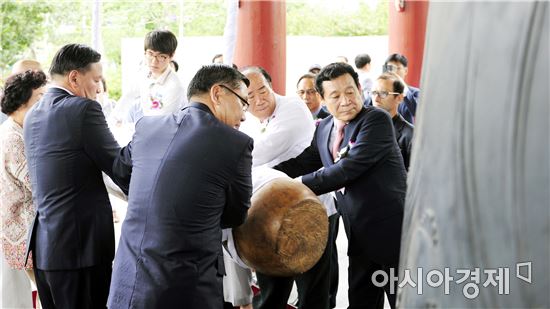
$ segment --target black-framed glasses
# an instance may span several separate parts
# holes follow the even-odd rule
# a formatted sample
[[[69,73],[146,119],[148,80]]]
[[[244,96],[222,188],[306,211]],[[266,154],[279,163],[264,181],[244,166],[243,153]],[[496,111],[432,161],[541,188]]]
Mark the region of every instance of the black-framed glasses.
[[[398,95],[401,94],[396,92],[380,91],[371,91],[370,93],[372,97],[376,96],[378,96],[382,99],[384,99],[390,94]]]
[[[222,84],[219,84],[221,87],[229,91],[233,94],[239,98],[242,104],[242,109],[245,113],[248,110],[249,106],[249,104],[247,100],[246,100],[234,91],[227,86]]]
[[[156,58],[157,62],[161,62],[163,63],[167,61],[169,57],[168,55],[162,54],[155,55],[151,52],[149,50],[145,52],[145,54],[146,58],[151,61]]]
[[[403,69],[404,67],[399,66],[391,64],[387,64],[383,65],[383,70],[384,74],[386,72],[394,73],[398,71],[399,70]]]

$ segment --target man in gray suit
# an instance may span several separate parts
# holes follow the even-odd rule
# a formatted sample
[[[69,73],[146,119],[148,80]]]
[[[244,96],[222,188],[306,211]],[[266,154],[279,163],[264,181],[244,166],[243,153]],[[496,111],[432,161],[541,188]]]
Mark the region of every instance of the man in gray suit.
[[[144,117],[137,124],[133,140],[115,161],[114,168],[117,179],[130,183],[128,209],[122,228],[120,243],[116,254],[109,298],[109,308],[191,308],[203,309],[223,307],[222,279],[224,272],[221,228],[236,227],[244,222],[252,193],[251,172],[253,140],[237,129],[245,116],[248,79],[243,75],[229,66],[214,64],[201,68],[189,84],[188,93],[189,105],[174,115]]]
[[[28,112],[24,124],[25,149],[31,181],[34,202],[37,213],[29,235],[28,248],[33,254],[34,268],[40,299],[44,308],[96,308],[105,307],[108,294],[114,251],[114,232],[111,206],[102,177],[102,171],[111,176],[113,161],[120,148],[110,132],[99,104],[95,100],[102,75],[101,55],[88,46],[77,44],[69,44],[62,47],[55,55],[50,68],[52,83],[50,88],[38,103]]]

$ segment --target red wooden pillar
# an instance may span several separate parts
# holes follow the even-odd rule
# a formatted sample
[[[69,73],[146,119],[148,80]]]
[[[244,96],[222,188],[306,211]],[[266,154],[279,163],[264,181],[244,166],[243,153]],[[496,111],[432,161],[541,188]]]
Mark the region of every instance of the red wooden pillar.
[[[251,65],[257,65],[261,66],[267,70],[273,79],[273,88],[277,93],[285,95],[286,59],[286,6],[285,1],[241,0],[239,4],[237,37],[235,49],[234,63],[240,67]]]
[[[389,54],[398,53],[405,55],[408,60],[408,74],[406,78],[406,83],[416,87],[418,87],[420,83],[424,46],[427,17],[429,1],[425,0],[421,1],[396,0],[390,1],[389,26]]]

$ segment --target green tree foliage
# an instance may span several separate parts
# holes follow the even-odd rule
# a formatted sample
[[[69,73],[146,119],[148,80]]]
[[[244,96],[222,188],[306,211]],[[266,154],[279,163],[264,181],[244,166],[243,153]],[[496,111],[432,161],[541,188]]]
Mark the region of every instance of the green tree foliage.
[[[226,17],[226,8],[224,0],[210,0],[206,1],[190,0],[126,0],[108,1],[102,0],[101,19],[104,71],[107,80],[109,92],[112,98],[117,99],[121,96],[121,42],[123,38],[138,37],[143,38],[147,32],[156,29],[167,29],[179,36],[180,23],[183,23],[183,36],[219,36],[223,34]],[[63,45],[69,43],[79,43],[90,44],[92,37],[92,8],[94,1],[88,0],[60,0],[56,1],[38,0],[0,0],[2,14],[0,18],[1,35],[0,70],[6,70],[14,62],[31,51],[36,51],[37,58],[47,68],[55,52]],[[388,14],[388,2],[380,1],[376,8],[369,7],[365,1],[359,1],[357,8],[352,11],[328,9],[313,2],[299,2],[287,1],[287,35],[337,36],[387,35]]]
[[[287,2],[287,35],[334,36],[354,36],[387,35],[388,15],[388,3],[385,1],[379,1],[375,9],[371,9],[364,1],[358,2],[358,9],[351,11],[340,11],[328,10],[320,5],[314,5],[301,2]]]
[[[45,32],[44,21],[46,15],[50,12],[51,8],[48,4],[43,1],[36,1],[32,2],[28,1],[0,0],[0,71],[4,77],[10,69],[11,65],[25,55],[34,53],[34,43],[40,41]]]

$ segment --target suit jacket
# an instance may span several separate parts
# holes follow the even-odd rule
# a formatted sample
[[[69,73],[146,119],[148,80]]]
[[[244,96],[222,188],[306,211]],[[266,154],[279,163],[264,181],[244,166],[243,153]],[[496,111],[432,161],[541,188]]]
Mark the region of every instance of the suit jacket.
[[[399,114],[398,114],[392,118],[392,121],[394,126],[396,137],[404,162],[406,170],[408,171],[410,161],[411,149],[413,134],[414,130],[414,126],[408,122]]]
[[[35,267],[42,270],[63,270],[83,268],[101,264],[111,263],[114,255],[114,233],[111,207],[101,172],[112,175],[112,163],[120,148],[109,130],[99,103],[85,98],[72,95],[63,89],[51,87],[43,97],[27,114],[24,124],[24,135],[25,149],[32,189],[34,203],[37,211],[33,226],[29,233],[28,250],[32,250],[36,261]]]
[[[343,193],[337,193],[338,204],[343,218],[349,243],[348,255],[365,254],[370,255],[372,259],[383,265],[397,263],[399,256],[400,236],[406,187],[406,173],[401,155],[395,139],[394,130],[388,112],[372,107],[366,107],[346,126],[342,147],[347,149],[340,160],[334,163],[330,152],[329,141],[333,124],[333,116],[329,117],[320,122],[311,145],[298,157],[282,163],[275,167],[293,177],[302,175],[302,182],[318,195],[343,188]],[[322,165],[324,169],[317,171]]]
[[[408,91],[402,102],[399,104],[398,109],[399,114],[401,114],[405,120],[414,125],[415,120],[416,110],[420,93],[420,89],[410,86],[406,86],[408,87]]]
[[[136,131],[130,147],[126,148],[117,159],[114,167],[118,178],[127,182],[131,173],[128,207],[115,260],[109,298],[109,308],[222,308],[223,303],[222,278],[224,271],[221,237],[221,229],[241,225],[246,217],[252,192],[251,173],[253,141],[250,137],[220,122],[204,104],[193,102],[177,114],[143,118],[136,124]]]
[[[313,117],[316,119],[323,119],[331,115],[330,114],[330,113],[325,110],[324,108],[321,108],[317,114],[317,115]]]

